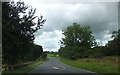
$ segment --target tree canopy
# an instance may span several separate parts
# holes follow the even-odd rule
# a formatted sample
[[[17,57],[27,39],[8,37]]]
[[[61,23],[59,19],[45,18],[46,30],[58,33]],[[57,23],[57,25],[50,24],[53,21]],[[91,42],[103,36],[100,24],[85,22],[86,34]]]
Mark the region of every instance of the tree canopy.
[[[3,24],[2,29],[2,33],[3,31],[2,35],[3,39],[2,38],[3,50],[3,59],[4,63],[9,64],[13,64],[19,62],[17,61],[21,59],[25,60],[26,58],[25,56],[27,55],[31,48],[34,44],[33,43],[35,32],[38,31],[45,22],[47,20],[43,19],[43,16],[42,15],[38,16],[35,16],[36,9],[34,9],[30,6],[24,4],[24,2],[18,2],[16,3],[12,1],[13,2],[3,2],[2,5],[2,26]]]
[[[105,54],[108,55],[119,55],[120,51],[119,53],[120,45],[120,29],[117,31],[113,31],[111,38],[113,38],[113,40],[108,41],[107,45],[106,43],[106,47]]]
[[[94,37],[92,36],[92,32],[89,26],[85,26],[83,27],[80,25],[76,23],[73,23],[73,25],[68,27],[67,28],[63,30],[63,35],[66,37],[62,38],[61,42],[62,46],[60,50],[61,55],[63,55],[65,57],[70,57],[71,55],[71,58],[76,57],[74,58],[79,57],[80,57],[80,53],[85,50],[88,49],[89,49],[94,46],[96,45],[96,43]]]
[[[95,45],[95,40],[93,36],[92,35],[92,31],[91,31],[89,26],[85,26],[83,27],[76,23],[73,23],[73,25],[68,27],[67,28],[63,30],[63,34],[65,37],[66,38],[62,38],[61,44],[66,45],[64,46],[70,45],[68,46],[73,46],[78,45],[83,47],[84,46],[88,48],[89,48]]]

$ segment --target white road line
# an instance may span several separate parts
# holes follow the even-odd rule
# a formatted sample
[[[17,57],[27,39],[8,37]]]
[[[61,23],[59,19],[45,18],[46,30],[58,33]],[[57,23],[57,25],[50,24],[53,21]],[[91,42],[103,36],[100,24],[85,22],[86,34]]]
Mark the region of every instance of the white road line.
[[[52,67],[55,69],[60,69],[57,67]]]

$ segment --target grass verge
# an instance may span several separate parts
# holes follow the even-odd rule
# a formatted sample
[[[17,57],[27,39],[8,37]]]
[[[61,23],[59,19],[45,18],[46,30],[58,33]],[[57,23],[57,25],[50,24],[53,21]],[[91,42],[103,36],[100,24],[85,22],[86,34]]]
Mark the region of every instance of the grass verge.
[[[118,57],[105,57],[101,58],[83,58],[76,60],[71,60],[63,58],[60,58],[60,59],[62,62],[71,66],[79,68],[84,69],[95,72],[100,73],[119,73],[118,68]]]
[[[9,74],[13,75],[13,73],[16,75],[16,74],[19,75],[24,75],[25,73],[29,73],[31,71],[43,62],[43,60],[38,60],[34,61],[34,62],[30,64],[19,68],[15,70],[9,71],[10,70],[5,70],[1,73],[4,73],[1,75],[11,75]]]

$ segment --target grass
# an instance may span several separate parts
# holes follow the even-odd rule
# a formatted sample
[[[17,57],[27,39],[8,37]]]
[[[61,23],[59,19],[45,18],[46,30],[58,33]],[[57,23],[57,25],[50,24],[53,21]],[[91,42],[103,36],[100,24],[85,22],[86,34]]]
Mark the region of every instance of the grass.
[[[58,56],[60,55],[56,54],[47,53],[47,57],[49,58],[50,57],[60,57]]]
[[[13,75],[13,73],[16,75],[16,74],[19,75],[23,75],[24,73],[28,73],[38,66],[40,64],[44,61],[42,60],[38,60],[34,61],[34,62],[30,64],[19,68],[15,70],[9,71],[10,70],[5,70],[3,71],[3,75],[9,75],[9,74]]]
[[[60,60],[64,63],[72,66],[75,67],[88,70],[99,73],[118,73],[118,59],[115,55],[114,57],[110,57],[96,58],[83,58],[76,60],[67,60],[69,59],[60,58]]]
[[[55,55],[50,53],[47,53],[47,57],[55,57]]]

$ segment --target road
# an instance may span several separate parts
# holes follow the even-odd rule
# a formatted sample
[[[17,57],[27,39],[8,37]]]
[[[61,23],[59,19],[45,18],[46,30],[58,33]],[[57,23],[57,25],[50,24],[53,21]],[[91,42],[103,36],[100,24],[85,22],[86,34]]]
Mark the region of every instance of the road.
[[[89,71],[81,69],[80,69],[73,67],[67,65],[62,63],[63,62],[58,61],[60,60],[54,57],[50,58],[48,60],[41,64],[29,73],[92,73],[93,75],[94,72]],[[74,64],[74,63],[73,62],[73,64]]]

